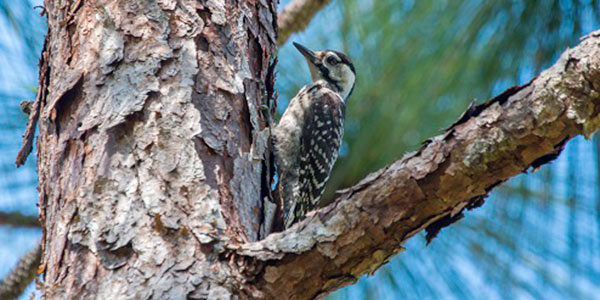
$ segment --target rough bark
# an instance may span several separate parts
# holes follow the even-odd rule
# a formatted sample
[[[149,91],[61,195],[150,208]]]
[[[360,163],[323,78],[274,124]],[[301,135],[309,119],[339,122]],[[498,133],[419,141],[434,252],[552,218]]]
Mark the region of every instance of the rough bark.
[[[293,33],[299,32],[305,29],[316,14],[330,2],[330,0],[293,0],[283,8],[278,17],[278,23],[279,35],[277,43],[279,46],[285,44],[285,43]]]
[[[261,108],[276,41],[275,3],[268,1],[194,1],[190,0],[128,1],[69,1],[47,0],[44,7],[48,17],[48,34],[41,64],[40,91],[30,119],[30,127],[35,125],[39,113],[38,164],[40,184],[40,214],[44,232],[44,298],[49,299],[180,299],[226,298],[247,293],[240,290],[240,271],[224,253],[224,245],[255,241],[261,225],[264,159],[267,151],[268,129]],[[33,133],[29,130],[25,137],[25,156]]]
[[[408,154],[402,159],[368,176],[354,187],[339,192],[338,198],[330,205],[317,211],[305,220],[284,232],[272,234],[262,241],[235,248],[236,253],[262,263],[263,268],[256,275],[255,285],[270,299],[309,299],[325,295],[334,290],[353,283],[363,274],[373,272],[393,256],[403,250],[402,244],[409,238],[426,228],[429,240],[443,227],[459,219],[464,210],[479,206],[492,189],[511,177],[536,168],[556,158],[568,140],[579,134],[591,135],[600,127],[600,31],[590,35],[575,48],[567,50],[556,64],[525,85],[512,88],[483,104],[470,107],[462,117],[442,134],[426,141],[418,151]]]
[[[40,67],[40,89],[29,120],[34,128],[39,115],[38,166],[40,181],[40,213],[44,234],[43,245],[44,297],[48,299],[211,299],[226,298],[305,299],[321,296],[350,283],[366,272],[372,272],[401,250],[401,243],[426,227],[431,236],[462,214],[463,209],[480,205],[489,191],[504,180],[555,158],[569,138],[582,133],[590,135],[600,127],[600,33],[593,34],[575,48],[567,51],[559,62],[530,83],[510,90],[482,105],[474,106],[442,135],[428,140],[420,150],[373,174],[354,187],[341,192],[337,200],[290,229],[258,241],[265,195],[265,175],[269,162],[267,119],[260,108],[268,97],[272,56],[276,44],[274,3],[263,1],[90,1],[46,1],[49,33]],[[24,138],[25,151],[33,136],[30,129]]]

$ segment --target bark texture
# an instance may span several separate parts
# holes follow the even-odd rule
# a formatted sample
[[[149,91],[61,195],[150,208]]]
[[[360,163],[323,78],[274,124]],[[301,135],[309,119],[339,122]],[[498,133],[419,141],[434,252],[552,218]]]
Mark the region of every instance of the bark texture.
[[[46,0],[45,7],[48,17],[48,34],[40,67],[40,91],[32,110],[30,125],[34,127],[39,114],[38,163],[40,186],[40,214],[44,232],[44,298],[51,299],[216,299],[242,295],[239,270],[225,254],[224,246],[257,240],[262,219],[262,174],[269,132],[260,108],[276,43],[275,3],[268,1],[169,0],[149,1],[127,0],[70,1]],[[28,150],[33,133],[28,129],[20,162]]]

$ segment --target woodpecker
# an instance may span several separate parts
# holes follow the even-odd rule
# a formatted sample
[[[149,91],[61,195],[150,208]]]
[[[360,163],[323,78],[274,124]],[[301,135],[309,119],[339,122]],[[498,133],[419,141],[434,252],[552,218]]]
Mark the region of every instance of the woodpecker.
[[[332,167],[337,159],[342,140],[346,102],[354,89],[355,81],[355,68],[349,57],[340,52],[331,50],[313,51],[295,42],[293,44],[304,57],[307,62],[313,82],[303,87],[290,102],[277,125],[273,130],[273,138],[278,176],[283,197],[284,224],[287,229],[296,222],[303,219],[306,213],[317,206],[329,178]]]

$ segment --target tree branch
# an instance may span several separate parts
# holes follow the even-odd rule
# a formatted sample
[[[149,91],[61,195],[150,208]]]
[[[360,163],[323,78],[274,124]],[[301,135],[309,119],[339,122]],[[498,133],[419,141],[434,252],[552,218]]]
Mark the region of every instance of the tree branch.
[[[33,281],[37,274],[42,252],[40,243],[32,250],[23,256],[13,270],[7,276],[4,280],[0,281],[0,299],[15,299],[20,296],[29,284]]]
[[[292,0],[278,15],[278,36],[277,45],[280,46],[286,42],[293,33],[302,31],[306,27],[317,13],[331,1],[329,0]]]
[[[27,216],[17,212],[8,213],[4,212],[0,212],[0,225],[6,225],[26,227],[40,227],[40,223],[37,216]]]
[[[427,140],[418,151],[405,155],[402,159],[368,176],[354,187],[341,191],[334,203],[308,216],[306,220],[283,232],[272,234],[262,241],[243,245],[235,250],[239,256],[258,261],[262,266],[254,277],[265,298],[293,299],[306,299],[321,296],[341,287],[354,283],[361,275],[373,272],[403,249],[401,245],[418,232],[427,229],[429,240],[443,227],[457,220],[465,208],[477,207],[494,187],[512,177],[555,159],[568,140],[579,134],[592,135],[600,125],[600,30],[586,37],[577,47],[567,50],[553,66],[525,85],[511,88],[500,95],[478,106],[471,106],[462,117],[442,134]]]

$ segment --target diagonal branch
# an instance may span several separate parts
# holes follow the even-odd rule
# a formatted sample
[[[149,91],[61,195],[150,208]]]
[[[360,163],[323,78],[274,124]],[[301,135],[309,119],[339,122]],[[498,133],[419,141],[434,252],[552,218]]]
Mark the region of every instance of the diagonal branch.
[[[261,267],[254,278],[266,298],[293,299],[308,299],[324,295],[336,289],[353,283],[363,274],[373,272],[402,250],[402,243],[426,228],[430,240],[443,227],[459,219],[465,208],[470,209],[483,204],[483,200],[494,187],[514,176],[535,168],[556,158],[568,140],[579,134],[590,135],[600,128],[600,30],[588,36],[575,48],[567,50],[553,66],[525,85],[514,87],[483,104],[470,107],[462,117],[442,134],[427,140],[419,150],[368,176],[354,187],[341,191],[335,202],[311,215],[304,221],[283,232],[272,234],[262,241],[246,244],[234,250],[238,256],[258,262]]]
[[[302,31],[310,22],[315,15],[331,1],[329,0],[292,0],[278,15],[278,38],[277,43],[279,47],[285,43],[293,33]]]
[[[26,288],[34,279],[37,274],[42,252],[41,245],[37,244],[33,250],[23,256],[15,267],[0,283],[0,299],[16,299],[23,293]]]

